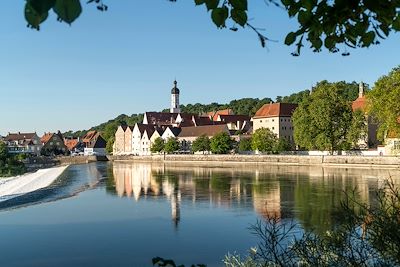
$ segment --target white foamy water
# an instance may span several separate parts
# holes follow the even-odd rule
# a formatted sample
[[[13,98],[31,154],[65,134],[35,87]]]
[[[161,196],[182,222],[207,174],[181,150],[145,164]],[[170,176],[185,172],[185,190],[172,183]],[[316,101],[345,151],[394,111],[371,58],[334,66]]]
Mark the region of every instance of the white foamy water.
[[[52,184],[65,170],[69,166],[58,167],[45,169],[41,169],[35,172],[9,178],[0,179],[0,202],[2,202],[46,187]]]

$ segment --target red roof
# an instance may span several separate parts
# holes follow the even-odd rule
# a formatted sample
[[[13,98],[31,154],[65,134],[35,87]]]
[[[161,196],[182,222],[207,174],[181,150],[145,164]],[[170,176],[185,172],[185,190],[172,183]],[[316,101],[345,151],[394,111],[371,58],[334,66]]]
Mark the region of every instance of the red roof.
[[[222,125],[211,125],[192,127],[182,127],[178,137],[182,138],[187,137],[197,137],[203,135],[207,135],[205,136],[211,137],[217,134],[222,132],[226,132],[229,133],[228,129],[225,123]]]
[[[210,112],[207,113],[207,114],[210,118],[211,119],[214,121],[216,121],[218,117],[218,115],[233,115],[234,113],[232,109],[223,109],[225,110],[221,110]]]
[[[67,147],[69,151],[71,151],[79,144],[79,140],[77,139],[65,139],[64,142],[65,146]]]
[[[358,97],[354,102],[353,100],[352,106],[352,110],[355,111],[359,109],[363,111],[365,111],[365,110],[367,103],[365,96],[361,96],[363,97]]]
[[[53,134],[53,133],[48,132],[50,133],[45,133],[41,138],[41,140],[40,138],[42,144],[45,144],[52,138]]]
[[[92,141],[92,139],[96,137],[97,131],[93,130],[94,131],[90,131],[82,138],[82,142],[84,143],[88,143]]]
[[[246,115],[219,115],[219,116],[221,120],[222,121],[226,123],[237,123],[239,120],[239,122],[250,121],[250,117]]]
[[[256,113],[254,117],[254,118],[275,117],[291,117],[295,109],[296,109],[298,105],[297,104],[285,103],[272,103],[270,104],[266,104],[261,107]]]

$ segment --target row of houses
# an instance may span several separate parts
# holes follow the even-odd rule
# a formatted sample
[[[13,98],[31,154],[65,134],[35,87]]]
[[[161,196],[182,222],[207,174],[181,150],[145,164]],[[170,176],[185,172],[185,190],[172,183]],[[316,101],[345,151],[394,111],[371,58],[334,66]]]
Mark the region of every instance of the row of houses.
[[[89,131],[86,135],[81,138],[64,138],[61,132],[59,131],[56,133],[49,133],[51,132],[44,133],[42,137],[39,137],[36,132],[30,133],[23,133],[19,132],[15,133],[7,133],[9,134],[1,139],[7,146],[8,152],[12,154],[22,154],[43,155],[47,156],[66,155],[73,153],[80,153],[84,155],[105,155],[106,142],[97,131]]]
[[[229,109],[212,112],[203,115],[189,114],[181,113],[179,106],[179,97],[180,91],[177,87],[177,83],[175,80],[173,89],[171,91],[171,107],[170,112],[146,112],[142,123],[138,123],[133,126],[120,126],[115,135],[115,142],[113,146],[113,153],[116,155],[151,155],[150,149],[155,140],[160,137],[166,140],[171,137],[177,138],[184,145],[183,149],[190,149],[192,141],[203,134],[211,138],[217,133],[226,132],[233,136],[239,133],[244,136],[250,135],[259,128],[268,128],[280,139],[285,139],[294,146],[294,129],[292,117],[294,112],[297,108],[297,104],[285,103],[271,103],[263,105],[252,118],[245,115],[236,115]],[[352,104],[353,111],[360,110],[366,114],[367,131],[363,137],[359,140],[358,145],[359,149],[377,148],[380,144],[377,138],[377,132],[378,126],[371,117],[367,115],[366,111],[367,103],[365,96],[364,84],[360,82],[359,89],[359,96]],[[385,154],[393,154],[397,147],[400,153],[400,140],[396,137],[392,138],[388,135],[385,147],[381,146],[378,148]]]
[[[181,127],[182,126],[165,125],[161,127],[155,124],[136,123],[134,126],[127,126],[125,125],[119,126],[115,135],[115,141],[113,147],[113,155],[151,155],[151,146],[157,138],[161,138],[165,140],[172,138],[176,138],[181,142],[186,144],[185,149],[189,150],[194,139],[195,139],[199,136],[204,135],[211,138],[216,134],[223,132],[230,134],[227,124],[215,124]]]

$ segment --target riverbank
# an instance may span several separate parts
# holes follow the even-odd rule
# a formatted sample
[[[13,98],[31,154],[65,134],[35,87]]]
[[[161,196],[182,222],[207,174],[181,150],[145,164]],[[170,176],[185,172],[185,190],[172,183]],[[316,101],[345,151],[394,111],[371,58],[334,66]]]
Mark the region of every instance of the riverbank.
[[[154,155],[152,156],[109,156],[109,161],[160,162],[164,162],[174,164],[182,164],[180,163],[213,166],[219,166],[240,164],[253,165],[288,165],[311,166],[341,166],[348,167],[393,168],[397,169],[400,168],[400,157],[392,156],[319,156],[297,155]]]
[[[35,172],[13,177],[5,178],[0,178],[0,202],[4,201],[26,194],[48,186],[52,184],[65,170],[69,166],[62,166],[58,167],[45,169],[41,169]]]

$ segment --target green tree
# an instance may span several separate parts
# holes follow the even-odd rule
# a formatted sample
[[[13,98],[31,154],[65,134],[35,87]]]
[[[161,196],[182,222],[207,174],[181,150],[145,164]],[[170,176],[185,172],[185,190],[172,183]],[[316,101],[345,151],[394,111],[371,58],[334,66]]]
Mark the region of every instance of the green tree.
[[[177,138],[171,137],[170,138],[169,137],[165,143],[164,150],[167,153],[172,153],[178,150],[179,150],[180,146],[178,141]]]
[[[389,134],[392,136],[400,136],[400,67],[395,67],[389,74],[382,77],[376,82],[372,90],[367,95],[369,106],[369,112],[377,121],[379,125],[378,136],[381,141]]]
[[[292,146],[292,144],[286,139],[281,138],[277,140],[273,149],[275,153],[277,153],[285,151],[289,151],[293,149]]]
[[[160,137],[159,137],[157,138],[156,138],[153,144],[152,144],[150,149],[152,153],[158,153],[164,150],[165,144],[164,140]]]
[[[239,151],[251,151],[252,149],[252,138],[241,138],[241,141],[240,139],[238,147]]]
[[[193,152],[202,151],[209,151],[210,149],[210,141],[209,137],[205,135],[201,135],[194,140],[192,144],[192,150]]]
[[[4,161],[5,160],[7,159],[8,155],[8,151],[7,146],[4,142],[0,141],[0,160]]]
[[[368,47],[375,44],[389,36],[390,32],[400,31],[400,16],[398,12],[400,6],[400,2],[391,0],[367,1],[343,1],[339,0],[325,1],[268,0],[272,5],[285,9],[290,18],[297,18],[297,27],[286,35],[284,42],[287,45],[292,45],[296,47],[293,55],[298,56],[305,42],[309,43],[314,52],[319,52],[324,48],[333,53],[338,52],[340,45],[353,48],[360,47]],[[270,39],[261,32],[258,27],[252,25],[249,19],[248,0],[229,0],[225,1],[215,0],[194,0],[195,5],[205,5],[214,24],[219,28],[228,28],[234,31],[238,31],[238,26],[249,29],[255,32],[263,48]],[[40,26],[48,17],[51,10],[57,15],[58,20],[70,24],[80,16],[82,9],[81,0],[27,0],[25,7],[25,18],[31,28],[39,30]],[[98,10],[105,11],[109,8],[101,0],[89,0],[88,3],[95,3]],[[178,0],[167,0],[175,3]],[[341,54],[345,56],[349,54],[345,52]]]
[[[232,141],[228,133],[224,132],[220,133],[219,133],[212,137],[210,141],[210,149],[212,153],[217,154],[227,154],[232,148]]]
[[[113,147],[115,140],[115,136],[110,137],[107,141],[106,146],[106,150],[108,153],[112,153],[113,151]]]
[[[253,134],[252,139],[252,148],[254,151],[265,152],[272,152],[276,146],[277,140],[278,140],[276,136],[270,129],[266,128],[261,128],[256,130]]]
[[[352,145],[352,148],[359,148],[358,143],[360,140],[369,141],[365,139],[367,138],[367,124],[365,116],[365,113],[361,110],[355,110],[353,113],[351,124],[347,134],[347,138],[348,142]]]
[[[296,144],[303,148],[309,149],[326,150],[332,151],[348,148],[347,134],[352,122],[352,110],[349,102],[345,100],[341,92],[343,89],[336,83],[329,83],[324,81],[317,84],[309,99],[300,103],[293,115],[294,137]]]

